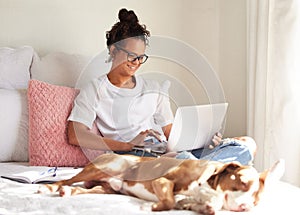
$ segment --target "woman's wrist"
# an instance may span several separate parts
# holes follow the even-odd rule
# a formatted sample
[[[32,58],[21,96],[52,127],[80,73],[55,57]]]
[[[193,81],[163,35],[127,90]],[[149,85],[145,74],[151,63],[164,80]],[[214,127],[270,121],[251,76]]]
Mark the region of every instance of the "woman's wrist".
[[[123,145],[125,145],[125,147],[124,151],[131,151],[133,149],[134,145],[132,143],[128,142],[127,142]]]

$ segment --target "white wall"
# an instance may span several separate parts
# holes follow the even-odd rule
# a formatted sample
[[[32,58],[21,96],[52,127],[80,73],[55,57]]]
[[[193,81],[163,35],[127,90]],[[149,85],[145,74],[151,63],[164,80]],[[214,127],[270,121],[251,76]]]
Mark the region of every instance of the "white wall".
[[[87,55],[94,55],[105,49],[105,33],[117,20],[117,11],[123,7],[134,10],[139,17],[141,23],[145,23],[153,35],[161,35],[176,38],[189,44],[204,55],[218,74],[222,83],[227,101],[230,103],[225,134],[226,136],[245,135],[246,131],[246,6],[246,0],[155,0],[148,1],[138,0],[116,0],[112,1],[94,0],[0,0],[0,25],[1,29],[0,40],[0,46],[10,46],[15,47],[25,45],[33,46],[40,55],[44,55],[50,52],[57,51]],[[164,72],[175,71],[180,74],[185,69],[178,65],[153,59],[148,65],[145,64],[144,70],[163,70]],[[193,78],[184,75],[185,81],[194,92],[198,92],[194,87]],[[206,96],[199,92],[199,96],[201,101]]]

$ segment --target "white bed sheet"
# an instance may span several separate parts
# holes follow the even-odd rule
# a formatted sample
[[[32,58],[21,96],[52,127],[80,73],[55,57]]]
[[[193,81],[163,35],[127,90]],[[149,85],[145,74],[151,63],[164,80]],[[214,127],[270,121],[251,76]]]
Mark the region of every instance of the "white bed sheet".
[[[150,204],[142,200],[124,195],[100,194],[89,194],[67,197],[60,197],[56,194],[37,194],[35,193],[39,185],[35,184],[24,184],[11,181],[6,179],[0,178],[0,214],[6,215],[15,214],[29,215],[48,214],[54,214],[58,215],[63,214],[107,214],[111,215],[130,214],[164,214],[197,214],[190,211],[176,211],[176,210],[161,212],[150,212]],[[241,214],[245,215],[252,214],[283,214],[288,212],[290,214],[300,214],[300,188],[291,185],[284,182],[278,182],[269,186],[265,192],[260,204],[252,210],[248,212],[236,212],[220,211],[215,214],[220,215],[233,214],[237,215]],[[23,171],[36,170],[40,171],[49,167],[34,167],[30,166],[26,163],[10,162],[12,163],[0,163],[0,175],[23,172]]]

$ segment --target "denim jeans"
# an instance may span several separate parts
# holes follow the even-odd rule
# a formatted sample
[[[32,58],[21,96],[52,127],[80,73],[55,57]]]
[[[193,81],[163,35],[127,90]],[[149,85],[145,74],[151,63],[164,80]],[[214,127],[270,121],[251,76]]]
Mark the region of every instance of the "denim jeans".
[[[130,151],[115,151],[114,153],[122,155],[133,155],[143,157],[157,157],[157,155],[152,153],[146,152],[148,151],[138,150],[134,150]]]
[[[247,165],[252,164],[253,158],[252,154],[247,146],[240,143],[232,138],[228,138],[223,140],[221,144],[213,148],[214,149],[202,148],[196,149],[189,151],[178,152],[176,156],[177,159],[199,159],[216,161],[223,162],[227,162],[238,161],[243,165]],[[138,156],[153,157],[157,157],[156,155],[145,151],[137,150],[133,150],[128,152],[114,152],[120,154],[129,154]]]
[[[248,147],[231,138],[227,139],[224,140],[227,140],[221,143],[221,144],[217,146],[212,149],[203,148],[192,150],[191,152],[196,158],[200,159],[217,161],[224,162],[228,162],[237,161],[241,163],[243,165],[247,165],[252,164],[253,159],[254,159]]]

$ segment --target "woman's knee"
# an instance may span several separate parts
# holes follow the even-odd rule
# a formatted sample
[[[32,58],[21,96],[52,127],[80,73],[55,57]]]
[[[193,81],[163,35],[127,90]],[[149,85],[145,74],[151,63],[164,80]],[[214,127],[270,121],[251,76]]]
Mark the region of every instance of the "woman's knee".
[[[233,138],[235,139],[242,145],[247,146],[247,147],[253,156],[256,154],[257,146],[257,145],[254,139],[248,136],[242,136],[241,137],[237,137]]]

